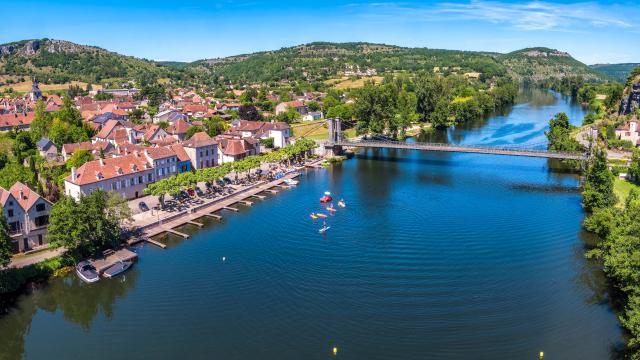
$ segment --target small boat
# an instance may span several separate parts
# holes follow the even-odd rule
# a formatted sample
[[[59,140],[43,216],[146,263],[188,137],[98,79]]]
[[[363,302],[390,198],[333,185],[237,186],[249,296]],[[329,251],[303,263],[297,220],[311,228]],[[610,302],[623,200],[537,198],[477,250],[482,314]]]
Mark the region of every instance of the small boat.
[[[332,204],[331,206],[327,207],[326,210],[331,212],[335,212],[338,210],[334,208]]]
[[[338,206],[342,208],[345,208],[346,206],[346,205],[345,201],[341,199],[338,203]]]
[[[332,201],[332,197],[328,195],[325,195],[320,198],[320,203],[327,203],[331,201]]]
[[[329,227],[331,226],[327,226],[326,223],[324,223],[322,228],[320,230],[319,228],[319,233],[324,233],[331,228]]]
[[[105,270],[102,275],[108,278],[112,278],[124,272],[130,268],[132,266],[133,262],[129,260],[125,260],[127,261],[119,261]]]
[[[298,185],[299,181],[292,179],[288,179],[284,180],[284,183],[290,186],[293,186]]]
[[[94,266],[88,261],[82,261],[77,264],[76,269],[77,274],[80,279],[87,283],[92,283],[97,282],[100,278],[98,273]]]
[[[319,217],[315,214],[313,212],[312,214],[311,212],[310,217],[315,220],[316,219]]]
[[[320,213],[316,213],[315,215],[320,218],[327,218],[328,216],[326,214]]]

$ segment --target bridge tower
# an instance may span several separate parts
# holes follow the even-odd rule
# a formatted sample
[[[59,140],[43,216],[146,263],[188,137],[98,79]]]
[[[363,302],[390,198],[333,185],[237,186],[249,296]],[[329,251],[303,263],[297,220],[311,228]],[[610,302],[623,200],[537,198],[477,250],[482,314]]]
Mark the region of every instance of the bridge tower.
[[[342,152],[342,147],[336,144],[341,142],[342,140],[341,118],[331,118],[327,119],[328,133],[328,140],[325,144],[325,155],[331,156],[340,155]]]

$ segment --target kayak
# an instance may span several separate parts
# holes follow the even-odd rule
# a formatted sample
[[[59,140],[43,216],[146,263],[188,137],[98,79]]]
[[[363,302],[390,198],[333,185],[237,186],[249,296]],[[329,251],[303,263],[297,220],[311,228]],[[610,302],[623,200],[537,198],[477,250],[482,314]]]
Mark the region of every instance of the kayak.
[[[342,200],[338,202],[338,206],[344,208],[346,207],[346,203]]]
[[[327,218],[327,215],[325,214],[320,213],[316,213],[315,215],[320,218]]]
[[[326,210],[331,212],[335,212],[338,210],[332,207],[327,207]]]
[[[317,214],[312,213],[311,212],[310,217],[315,220],[316,219],[319,217],[315,215]]]
[[[321,197],[320,200],[321,203],[326,203],[332,201],[332,200],[331,196],[327,195],[325,195]]]
[[[329,227],[331,226],[326,226],[324,227],[320,229],[319,228],[319,233],[324,233],[331,228]]]

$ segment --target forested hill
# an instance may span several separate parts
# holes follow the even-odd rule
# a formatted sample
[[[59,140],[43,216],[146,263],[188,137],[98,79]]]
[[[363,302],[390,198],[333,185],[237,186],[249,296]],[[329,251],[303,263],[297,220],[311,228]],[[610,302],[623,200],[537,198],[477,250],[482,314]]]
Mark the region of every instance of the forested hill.
[[[640,67],[640,63],[622,63],[618,64],[599,64],[591,65],[590,68],[596,71],[606,75],[623,83],[626,81],[630,74],[633,69]]]
[[[44,83],[62,83],[73,80],[95,83],[99,83],[107,79],[137,79],[143,74],[154,74],[161,77],[166,77],[173,70],[155,62],[119,54],[96,47],[76,44],[69,41],[46,39],[26,40],[0,45],[0,75],[34,76]]]
[[[606,80],[607,76],[592,69],[585,64],[575,59],[568,53],[553,49],[538,47],[536,48],[527,48],[498,56],[498,60],[508,68],[511,75],[518,80],[537,82],[552,79],[561,79],[569,77],[581,77],[586,81],[597,81]]]
[[[605,80],[606,76],[591,69],[568,54],[557,50],[544,48],[529,48],[506,54],[420,48],[409,48],[379,44],[361,43],[312,43],[278,50],[224,58],[197,61],[190,66],[226,79],[232,82],[275,81],[282,79],[324,80],[344,74],[355,69],[363,73],[373,70],[379,75],[389,72],[422,70],[445,72],[455,71],[459,73],[480,72],[485,77],[500,76],[508,73],[518,80],[537,81],[579,76],[588,81]]]
[[[263,82],[295,81],[318,82],[342,77],[383,75],[387,73],[425,71],[446,74],[452,73],[478,75],[482,78],[500,77],[509,74],[519,80],[537,81],[580,76],[589,81],[606,79],[605,75],[597,72],[563,52],[544,48],[530,48],[507,54],[421,48],[409,48],[382,44],[362,43],[334,43],[318,42],[271,51],[184,63],[178,62],[158,62],[122,55],[96,47],[76,44],[61,40],[42,39],[21,41],[0,45],[0,75],[36,76],[40,82],[61,83],[73,80],[96,83],[104,82],[111,79],[124,80],[138,79],[144,76],[165,77],[185,82],[204,82],[212,85],[233,83],[240,85]]]

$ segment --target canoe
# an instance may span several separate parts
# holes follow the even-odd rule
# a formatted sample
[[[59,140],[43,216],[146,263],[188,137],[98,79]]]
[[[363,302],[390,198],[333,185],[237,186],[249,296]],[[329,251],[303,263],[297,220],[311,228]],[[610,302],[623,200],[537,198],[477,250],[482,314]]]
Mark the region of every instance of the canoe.
[[[329,226],[325,226],[327,227],[324,227],[320,229],[319,228],[319,233],[324,233],[332,227]]]
[[[310,213],[310,217],[315,220],[316,218],[317,220],[318,216],[312,213],[311,215]]]
[[[328,216],[326,214],[318,213],[315,215],[320,218],[327,218]]]

